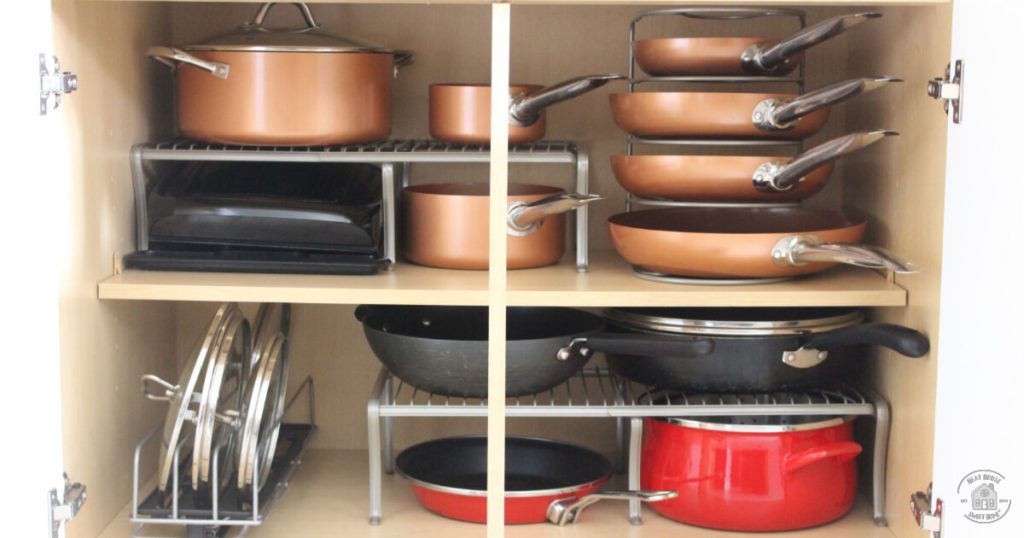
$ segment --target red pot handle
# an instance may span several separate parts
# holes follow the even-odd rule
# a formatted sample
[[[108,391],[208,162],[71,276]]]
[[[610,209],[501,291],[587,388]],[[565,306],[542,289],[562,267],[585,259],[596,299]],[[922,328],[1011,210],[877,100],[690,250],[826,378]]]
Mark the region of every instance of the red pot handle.
[[[861,445],[855,442],[849,441],[843,441],[819,446],[800,452],[788,455],[785,459],[785,470],[788,472],[793,472],[819,461],[830,458],[839,458],[841,462],[849,461],[861,453],[863,449]]]

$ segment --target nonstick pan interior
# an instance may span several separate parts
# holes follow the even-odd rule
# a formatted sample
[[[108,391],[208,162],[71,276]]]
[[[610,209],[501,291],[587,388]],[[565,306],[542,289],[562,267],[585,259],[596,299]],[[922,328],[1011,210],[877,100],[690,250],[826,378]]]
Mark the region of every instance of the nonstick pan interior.
[[[866,220],[861,216],[845,212],[796,208],[695,208],[669,208],[621,213],[608,218],[611,224],[641,229],[675,232],[721,234],[782,234],[801,233],[846,228],[863,224]]]

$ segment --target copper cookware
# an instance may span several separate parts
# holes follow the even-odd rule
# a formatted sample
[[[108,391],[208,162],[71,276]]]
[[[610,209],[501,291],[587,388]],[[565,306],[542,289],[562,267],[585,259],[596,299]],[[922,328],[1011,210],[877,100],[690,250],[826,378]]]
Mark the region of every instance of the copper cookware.
[[[444,141],[472,144],[490,144],[490,110],[491,86],[482,84],[433,84],[430,88],[430,102],[429,123],[431,136]],[[574,78],[546,88],[536,85],[510,85],[511,101],[509,107],[509,144],[517,144],[531,142],[543,138],[545,131],[544,108],[598,88],[613,80],[624,79],[619,75],[594,75]]]
[[[665,38],[638,40],[634,43],[634,56],[638,65],[647,73],[653,76],[709,76],[758,75],[762,76],[785,75],[799,65],[800,56],[803,51],[872,18],[882,17],[880,12],[867,12],[834,17],[821,22],[782,39],[769,39],[761,37],[713,37],[691,38]]]
[[[816,193],[824,187],[833,168],[834,160],[865,147],[887,136],[898,134],[892,131],[872,130],[849,134],[824,143],[796,157],[783,157],[712,155],[616,155],[612,157],[612,167],[618,181],[628,191],[641,197],[700,202],[784,202],[804,199]]]
[[[642,137],[664,137],[765,138],[802,139],[812,135],[822,128],[828,117],[829,106],[900,80],[892,77],[854,78],[801,95],[756,93],[664,92],[619,93],[609,95],[615,122],[628,133]]]
[[[392,121],[392,81],[399,66],[411,63],[413,54],[388,49],[353,38],[336,37],[323,33],[306,4],[297,4],[308,26],[293,30],[269,29],[263,24],[274,3],[262,4],[254,19],[233,32],[200,44],[180,48],[150,47],[146,54],[176,69],[178,130],[186,137],[221,143],[272,145],[342,144],[374,142],[386,138],[390,133]]]
[[[715,279],[752,279],[789,277],[821,271],[840,263],[904,273],[917,271],[914,265],[879,247],[861,244],[867,219],[853,213],[795,208],[726,208],[686,207],[647,210],[617,214],[608,219],[611,240],[616,250],[635,267],[650,272],[676,276]]]
[[[488,185],[481,183],[447,183],[415,186],[403,189],[404,232],[402,246],[405,256],[415,264],[454,269],[488,269]],[[536,267],[554,263],[562,256],[565,241],[563,213],[602,198],[596,195],[568,193],[557,187],[522,184],[509,184],[507,267],[513,269]]]

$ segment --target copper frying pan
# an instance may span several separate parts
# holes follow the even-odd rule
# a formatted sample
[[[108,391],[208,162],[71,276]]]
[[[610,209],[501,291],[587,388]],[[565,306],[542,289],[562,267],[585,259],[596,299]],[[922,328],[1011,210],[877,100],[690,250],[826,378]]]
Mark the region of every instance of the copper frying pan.
[[[833,139],[795,157],[783,157],[715,155],[616,155],[612,157],[612,167],[618,181],[628,191],[641,197],[700,202],[786,202],[804,199],[820,191],[827,182],[833,167],[834,160],[872,144],[896,132],[884,130],[871,130],[858,132]]]
[[[789,277],[821,271],[840,263],[904,273],[916,272],[914,265],[879,247],[861,244],[867,219],[853,213],[795,208],[723,208],[689,207],[637,211],[613,215],[608,221],[611,240],[618,253],[637,268],[667,275],[715,279],[751,279]]]
[[[491,86],[483,84],[432,84],[430,88],[429,127],[432,137],[449,142],[472,144],[490,144],[490,110]],[[556,103],[570,99],[600,87],[610,81],[626,78],[620,75],[594,75],[574,78],[546,88],[536,85],[510,85],[511,100],[509,106],[509,144],[518,144],[530,142],[543,138],[546,129],[544,109]]]
[[[824,126],[831,105],[901,80],[893,77],[855,78],[800,95],[788,94],[705,92],[659,92],[617,93],[609,96],[615,122],[631,135],[643,137],[686,138],[690,137],[802,139],[814,134]]]
[[[755,37],[660,38],[635,41],[634,56],[638,65],[647,73],[653,76],[699,76],[786,75],[797,66],[802,52],[870,19],[881,17],[882,13],[866,12],[834,17],[821,22],[780,40]]]
[[[485,183],[446,183],[413,186],[403,189],[402,196],[404,234],[401,243],[404,254],[413,263],[434,267],[483,270],[488,268],[489,200],[489,186]],[[509,184],[507,263],[509,269],[536,267],[554,263],[562,256],[564,249],[564,213],[602,198],[598,195],[567,193],[558,187],[524,184]]]

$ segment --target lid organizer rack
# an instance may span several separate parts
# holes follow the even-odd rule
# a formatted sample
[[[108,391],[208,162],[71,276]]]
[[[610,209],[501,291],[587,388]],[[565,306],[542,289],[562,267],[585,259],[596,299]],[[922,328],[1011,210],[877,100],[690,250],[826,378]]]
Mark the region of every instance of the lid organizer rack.
[[[604,367],[583,370],[565,383],[548,391],[506,399],[505,417],[568,418],[612,417],[616,419],[617,457],[620,470],[628,461],[628,484],[630,489],[640,489],[640,445],[644,417],[769,416],[802,415],[858,415],[874,417],[874,444],[872,468],[872,502],[876,524],[885,526],[885,476],[890,420],[889,405],[882,397],[870,391],[846,386],[761,394],[747,393],[683,393],[672,391],[674,403],[670,405],[654,404],[648,395],[660,392],[653,388],[618,377]],[[487,417],[487,399],[439,395],[419,390],[404,383],[382,367],[367,404],[370,466],[370,524],[379,524],[381,520],[382,494],[382,472],[394,473],[392,422],[395,417]],[[635,524],[641,523],[640,502],[630,501],[630,520]],[[627,437],[626,420],[630,423]]]
[[[132,148],[130,157],[136,207],[137,249],[143,251],[149,248],[146,200],[147,186],[155,179],[150,177],[152,168],[145,163],[153,161],[215,161],[337,163],[364,163],[380,166],[382,181],[382,209],[384,228],[382,251],[386,262],[392,264],[397,260],[396,215],[401,188],[410,185],[411,164],[488,163],[490,158],[490,146],[457,144],[428,140],[390,140],[374,144],[331,146],[266,146],[217,144],[178,138],[139,144]],[[571,141],[541,141],[509,147],[509,162],[513,164],[564,164],[572,166],[575,192],[589,194],[589,162],[587,153]],[[588,208],[584,206],[575,210],[576,228],[576,268],[584,273],[589,268],[588,241]]]
[[[681,16],[698,20],[747,20],[765,17],[779,17],[795,19],[800,30],[806,26],[806,16],[803,11],[792,9],[766,9],[735,7],[686,7],[649,10],[640,13],[630,22],[628,50],[628,92],[635,92],[639,85],[651,83],[714,84],[788,84],[796,86],[798,94],[803,94],[805,87],[805,65],[802,57],[794,75],[788,76],[646,76],[638,73],[635,52],[638,23],[646,18],[665,16]],[[763,147],[787,147],[797,153],[803,149],[802,141],[771,139],[766,140],[748,139],[673,139],[645,138],[628,135],[626,146],[626,155],[633,155],[637,145],[670,145],[691,148],[709,147],[728,148]],[[742,204],[694,202],[685,202],[641,197],[626,192],[626,211],[633,211],[633,205],[667,207],[684,207],[701,206],[732,207],[740,205],[755,207],[769,207],[794,206],[798,203],[762,204]]]
[[[305,392],[308,408],[308,421],[304,423],[283,423],[274,460],[263,488],[244,493],[231,481],[223,489],[213,488],[207,493],[193,491],[188,480],[180,475],[189,473],[191,458],[181,455],[182,448],[191,444],[192,435],[183,435],[174,450],[174,465],[171,475],[170,494],[155,489],[143,498],[140,494],[140,459],[146,447],[161,439],[162,423],[158,425],[136,446],[133,459],[131,521],[135,525],[131,536],[139,536],[146,525],[173,525],[186,527],[190,536],[223,536],[229,528],[236,527],[242,529],[234,536],[243,536],[251,527],[260,525],[284,491],[316,432],[314,383],[311,377],[307,377],[285,406],[285,416]],[[211,466],[211,484],[219,484],[221,462],[230,460],[225,437],[214,449]],[[253,484],[259,483],[257,474],[260,464],[253,462]],[[264,452],[260,446],[255,453],[256,458]]]

